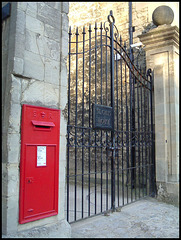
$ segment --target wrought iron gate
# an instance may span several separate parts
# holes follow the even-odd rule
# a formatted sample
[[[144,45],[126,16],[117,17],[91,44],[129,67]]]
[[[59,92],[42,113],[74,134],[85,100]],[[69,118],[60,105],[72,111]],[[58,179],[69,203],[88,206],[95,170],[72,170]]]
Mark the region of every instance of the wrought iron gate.
[[[93,30],[90,25],[83,28],[83,32],[79,33],[77,27],[75,36],[69,27],[69,50],[68,67],[69,71],[68,80],[68,100],[67,149],[67,190],[66,207],[67,221],[72,222],[111,210],[115,211],[119,207],[135,201],[149,195],[154,195],[155,189],[154,141],[152,103],[152,73],[149,68],[145,78],[141,72],[133,63],[129,56],[126,44],[122,45],[121,38],[115,25],[115,20],[111,11],[106,22],[98,27],[96,22]]]

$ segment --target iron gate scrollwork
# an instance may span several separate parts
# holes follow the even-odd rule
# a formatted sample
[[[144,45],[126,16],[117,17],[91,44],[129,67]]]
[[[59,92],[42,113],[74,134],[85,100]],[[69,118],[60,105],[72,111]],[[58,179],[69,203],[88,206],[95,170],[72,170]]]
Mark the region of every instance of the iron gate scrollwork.
[[[68,67],[69,71],[68,80],[68,103],[67,142],[67,191],[66,206],[67,222],[73,222],[85,218],[99,214],[111,209],[115,211],[116,208],[127,204],[149,195],[154,195],[155,190],[154,137],[152,103],[152,73],[151,69],[147,70],[145,78],[138,66],[135,66],[129,56],[126,44],[123,46],[121,38],[115,25],[115,20],[111,10],[106,22],[98,27],[96,22],[93,30],[90,25],[83,28],[83,32],[79,33],[77,26],[75,35],[69,28],[69,50]]]

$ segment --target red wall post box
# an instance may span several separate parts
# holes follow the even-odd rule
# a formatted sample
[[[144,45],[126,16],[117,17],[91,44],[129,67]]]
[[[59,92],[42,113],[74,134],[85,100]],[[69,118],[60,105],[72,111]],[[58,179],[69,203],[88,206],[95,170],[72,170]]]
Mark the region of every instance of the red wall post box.
[[[58,214],[58,198],[59,156],[59,142],[60,120],[60,110],[47,108],[28,105],[24,104],[22,108],[21,137],[21,149],[20,172],[20,185],[19,216],[19,223],[21,224]]]

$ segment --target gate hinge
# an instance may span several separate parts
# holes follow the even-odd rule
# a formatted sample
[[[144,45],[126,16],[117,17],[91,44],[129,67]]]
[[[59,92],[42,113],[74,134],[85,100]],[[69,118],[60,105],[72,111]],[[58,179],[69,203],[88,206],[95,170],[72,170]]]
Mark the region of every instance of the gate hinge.
[[[11,3],[10,3],[6,4],[6,5],[2,7],[2,23],[3,21],[4,20],[10,16],[11,7]]]

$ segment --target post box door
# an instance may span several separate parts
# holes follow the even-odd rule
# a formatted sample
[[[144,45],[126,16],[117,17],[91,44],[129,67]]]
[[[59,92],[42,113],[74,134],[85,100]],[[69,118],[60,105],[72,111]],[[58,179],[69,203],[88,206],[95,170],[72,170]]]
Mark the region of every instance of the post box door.
[[[60,111],[58,110],[27,105],[23,105],[21,130],[22,130],[21,158],[20,169],[20,213],[19,222],[24,223],[55,215],[58,213],[58,177],[59,147]],[[47,116],[51,115],[51,120],[47,117],[42,119],[42,110]],[[35,110],[36,112],[36,118],[35,115]]]

